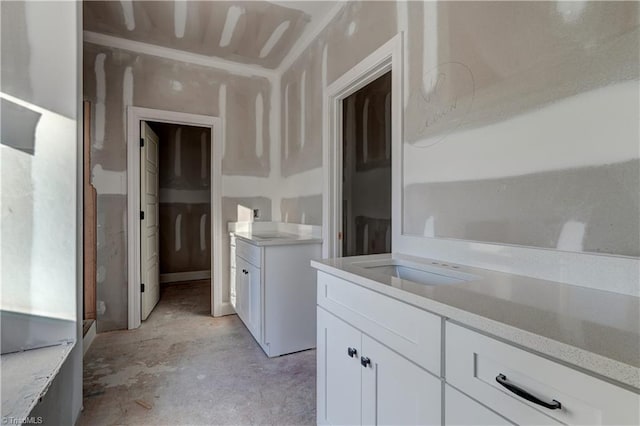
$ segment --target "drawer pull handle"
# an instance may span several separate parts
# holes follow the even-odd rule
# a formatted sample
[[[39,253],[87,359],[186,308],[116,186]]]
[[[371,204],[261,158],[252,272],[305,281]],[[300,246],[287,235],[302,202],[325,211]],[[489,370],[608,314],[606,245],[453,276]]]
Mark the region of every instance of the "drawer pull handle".
[[[367,366],[371,365],[371,360],[367,357],[361,357],[361,365],[366,368]]]
[[[348,356],[352,358],[356,357],[357,355],[357,350],[354,348],[349,347],[348,350]]]
[[[513,393],[531,402],[544,407],[548,409],[554,410],[562,408],[562,404],[558,401],[554,399],[551,403],[548,403],[539,399],[530,393],[523,389],[507,381],[507,378],[504,374],[500,374],[496,377],[496,381],[502,386]]]

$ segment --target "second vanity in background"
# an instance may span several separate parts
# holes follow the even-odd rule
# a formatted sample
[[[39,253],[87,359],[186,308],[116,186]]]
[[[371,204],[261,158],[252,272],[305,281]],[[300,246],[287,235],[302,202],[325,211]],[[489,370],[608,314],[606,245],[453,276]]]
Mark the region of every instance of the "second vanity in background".
[[[316,346],[316,321],[315,314],[316,298],[315,275],[309,261],[321,258],[321,229],[316,226],[267,222],[238,222],[229,225],[230,237],[230,274],[231,302],[239,316],[260,346],[269,357],[277,356],[312,348]]]

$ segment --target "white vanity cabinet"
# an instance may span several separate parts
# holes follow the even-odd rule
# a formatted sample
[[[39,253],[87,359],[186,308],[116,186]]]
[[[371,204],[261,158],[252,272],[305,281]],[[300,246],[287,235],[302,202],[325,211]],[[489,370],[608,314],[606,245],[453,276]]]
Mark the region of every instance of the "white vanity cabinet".
[[[549,356],[543,356],[461,325],[446,314],[436,315],[404,300],[402,293],[378,285],[370,278],[343,278],[319,269],[317,275],[317,424],[349,425],[400,424],[484,425],[640,425],[640,397],[638,393],[566,365]]]
[[[310,260],[320,258],[321,246],[319,242],[302,242],[297,240],[289,245],[282,239],[276,244],[253,244],[232,234],[230,250],[232,258],[230,264],[231,280],[231,301],[239,317],[267,355],[273,357],[316,347],[316,321],[315,317],[316,291],[314,284],[314,273],[309,264]]]
[[[317,423],[338,425],[353,424],[441,425],[441,382],[437,375],[439,371],[441,321],[438,317],[327,274],[318,273],[318,341],[317,345],[318,387]],[[399,346],[413,347],[410,354],[436,370],[431,372],[404,356],[400,355]],[[423,346],[432,356],[419,357],[417,349]],[[401,320],[413,319],[410,323]]]
[[[237,255],[236,264],[236,311],[238,315],[258,342],[262,342],[261,306],[262,302],[261,268],[250,263],[241,257]]]

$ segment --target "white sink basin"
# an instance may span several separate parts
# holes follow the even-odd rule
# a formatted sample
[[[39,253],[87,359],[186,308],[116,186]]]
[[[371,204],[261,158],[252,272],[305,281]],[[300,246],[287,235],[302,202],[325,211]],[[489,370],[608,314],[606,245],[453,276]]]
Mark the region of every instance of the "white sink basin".
[[[477,279],[476,276],[462,272],[453,270],[453,267],[436,267],[398,260],[392,259],[384,261],[356,262],[352,265],[360,267],[370,272],[381,274],[425,285],[432,286],[463,283]]]

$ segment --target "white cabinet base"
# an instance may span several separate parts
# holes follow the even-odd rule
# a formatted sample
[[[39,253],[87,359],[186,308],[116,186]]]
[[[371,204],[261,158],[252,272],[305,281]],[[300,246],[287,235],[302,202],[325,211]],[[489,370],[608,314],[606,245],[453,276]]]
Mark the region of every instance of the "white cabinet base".
[[[321,307],[318,307],[317,396],[317,424],[348,425],[367,424],[365,425],[441,425],[441,380],[419,366]]]
[[[320,243],[290,245],[256,246],[238,238],[232,238],[231,253],[235,253],[235,258],[231,265],[234,282],[232,294],[236,312],[269,358],[316,347],[316,318],[315,314],[316,300],[315,273],[310,266],[310,260],[321,257],[321,247]]]

